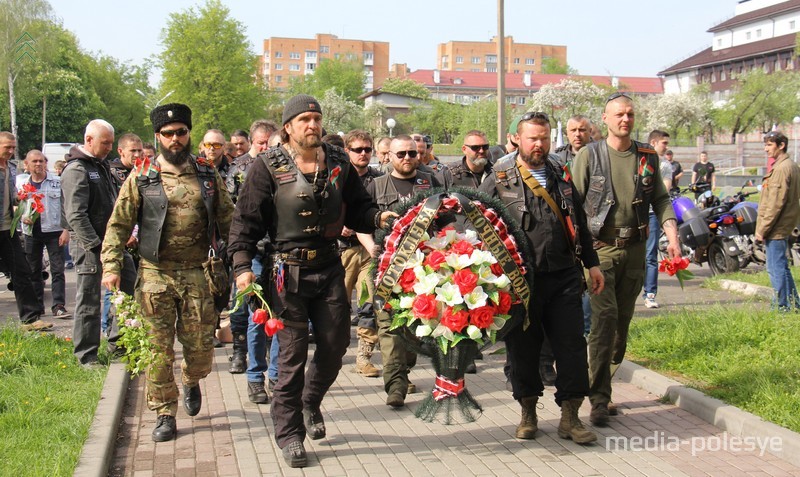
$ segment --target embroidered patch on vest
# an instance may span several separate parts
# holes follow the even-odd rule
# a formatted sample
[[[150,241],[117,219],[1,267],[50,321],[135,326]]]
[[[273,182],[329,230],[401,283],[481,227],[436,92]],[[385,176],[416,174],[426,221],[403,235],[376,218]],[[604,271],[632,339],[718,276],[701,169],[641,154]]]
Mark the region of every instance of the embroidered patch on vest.
[[[287,172],[287,173],[280,174],[276,174],[275,177],[279,184],[284,184],[297,181],[297,176],[295,173],[291,172]]]

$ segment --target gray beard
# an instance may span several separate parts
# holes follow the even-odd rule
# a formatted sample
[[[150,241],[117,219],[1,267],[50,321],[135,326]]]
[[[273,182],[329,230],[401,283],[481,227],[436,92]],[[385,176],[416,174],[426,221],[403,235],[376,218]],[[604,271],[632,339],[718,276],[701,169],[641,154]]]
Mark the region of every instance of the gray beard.
[[[175,166],[180,166],[186,163],[190,155],[191,147],[191,140],[189,140],[184,148],[176,152],[172,152],[169,148],[162,147],[162,155],[165,160],[169,163]]]
[[[484,167],[488,162],[488,158],[480,158],[476,157],[470,162],[477,167]]]

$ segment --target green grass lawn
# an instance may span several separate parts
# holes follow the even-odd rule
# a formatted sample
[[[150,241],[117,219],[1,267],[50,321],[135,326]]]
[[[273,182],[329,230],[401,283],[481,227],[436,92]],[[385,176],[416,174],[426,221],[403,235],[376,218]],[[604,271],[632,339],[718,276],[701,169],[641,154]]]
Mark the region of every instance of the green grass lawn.
[[[762,271],[754,273],[745,269],[746,270],[720,276],[712,277],[706,280],[705,285],[714,289],[720,289],[718,282],[720,279],[724,279],[745,282],[767,287],[771,287],[768,275],[766,271]],[[796,285],[800,288],[800,267],[790,267]]]
[[[713,307],[682,312],[645,320],[637,320],[632,323],[628,347],[629,359],[651,369],[671,376],[696,389],[796,432],[800,432],[800,315],[791,313],[783,314],[767,311],[762,304],[735,308]]]
[[[107,369],[89,370],[82,368],[72,354],[72,343],[46,333],[24,333],[17,326],[3,325],[0,329],[0,437],[0,474],[12,476],[72,476],[99,399]]]

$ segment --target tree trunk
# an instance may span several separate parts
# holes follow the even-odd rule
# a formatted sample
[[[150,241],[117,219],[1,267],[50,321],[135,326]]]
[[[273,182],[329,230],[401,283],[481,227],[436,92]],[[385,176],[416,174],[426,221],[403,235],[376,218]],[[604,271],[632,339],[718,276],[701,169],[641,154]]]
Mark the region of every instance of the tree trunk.
[[[14,77],[9,67],[8,78],[9,102],[10,119],[11,127],[11,132],[16,138],[18,131],[18,126],[16,120],[15,100],[14,85]],[[15,159],[19,160],[19,151],[17,148],[15,151]]]

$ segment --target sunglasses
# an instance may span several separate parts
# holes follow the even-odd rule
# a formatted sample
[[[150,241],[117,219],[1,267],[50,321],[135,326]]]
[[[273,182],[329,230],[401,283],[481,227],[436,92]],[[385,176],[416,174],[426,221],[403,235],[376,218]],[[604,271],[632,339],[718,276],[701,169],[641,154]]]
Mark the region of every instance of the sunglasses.
[[[549,117],[546,113],[534,111],[525,114],[520,118],[520,122],[527,121],[534,119],[542,120],[549,123],[550,121]]]
[[[483,144],[479,145],[466,145],[464,146],[469,148],[474,152],[478,152],[482,150],[488,150],[490,146],[488,145],[490,144]]]
[[[176,135],[179,137],[184,137],[189,133],[189,129],[185,128],[180,128],[176,130],[162,130],[158,133],[163,137],[169,139]]]
[[[630,96],[623,92],[615,92],[609,96],[606,102],[606,104],[607,104],[612,101],[619,98],[625,98],[632,101],[632,99]]]
[[[371,154],[374,148],[370,147],[360,147],[358,148],[349,148],[349,151],[354,152],[352,153],[360,154],[364,153]]]
[[[417,157],[417,153],[418,154],[416,150],[409,150],[407,151],[403,151],[393,152],[391,153],[398,157],[397,158],[402,160],[403,159],[408,155],[408,157],[412,159]]]
[[[220,149],[225,145],[221,143],[204,143],[204,146],[208,149],[212,149],[216,150]],[[181,136],[181,134],[178,135]]]

